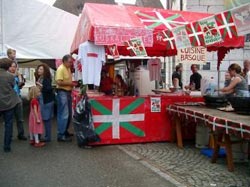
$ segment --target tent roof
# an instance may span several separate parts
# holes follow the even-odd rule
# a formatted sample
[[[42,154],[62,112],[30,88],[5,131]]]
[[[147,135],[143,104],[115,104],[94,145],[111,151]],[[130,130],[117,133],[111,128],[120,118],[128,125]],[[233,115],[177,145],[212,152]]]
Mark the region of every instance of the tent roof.
[[[78,23],[78,17],[59,9],[35,0],[1,0],[0,8],[2,29],[0,29],[0,51],[1,55],[7,54],[6,53],[7,48],[12,48],[17,50],[17,58],[32,59],[53,59],[62,58],[62,56],[70,52],[70,48]]]
[[[163,15],[180,15],[182,19],[177,21],[184,23],[196,21],[211,16],[212,14],[192,12],[182,11],[176,11],[160,9],[131,6],[108,5],[102,4],[86,3],[84,7],[82,15],[80,19],[73,43],[71,47],[71,52],[76,52],[80,44],[88,40],[93,41],[98,45],[109,45],[114,43],[118,45],[119,53],[122,55],[129,55],[130,52],[123,46],[123,42],[135,37],[141,36],[144,37],[144,43],[147,48],[147,52],[149,56],[170,56],[178,54],[176,50],[166,50],[165,46],[154,43],[152,39],[153,33],[164,29],[157,27],[153,29],[147,29],[140,19],[134,12],[151,12],[155,11],[159,12]],[[221,47],[242,47],[244,43],[244,37],[239,37],[239,38],[228,40],[224,42],[213,45],[207,48],[210,51],[217,50]]]

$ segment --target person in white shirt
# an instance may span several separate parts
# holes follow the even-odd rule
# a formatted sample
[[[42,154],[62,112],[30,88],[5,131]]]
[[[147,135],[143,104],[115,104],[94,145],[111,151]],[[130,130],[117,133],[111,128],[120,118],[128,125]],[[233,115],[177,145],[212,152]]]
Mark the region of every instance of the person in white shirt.
[[[245,60],[243,64],[244,68],[243,70],[244,76],[247,82],[249,91],[250,91],[250,60]]]

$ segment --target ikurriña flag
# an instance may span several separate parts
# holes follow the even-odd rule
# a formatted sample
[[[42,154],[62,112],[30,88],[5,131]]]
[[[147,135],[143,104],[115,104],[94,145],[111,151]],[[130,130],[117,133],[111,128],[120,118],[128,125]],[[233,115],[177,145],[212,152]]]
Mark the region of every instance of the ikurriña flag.
[[[228,39],[230,39],[238,36],[236,26],[233,19],[231,11],[227,11],[215,15],[215,18],[219,29],[223,40]]]
[[[145,119],[145,98],[123,99],[115,98],[117,99],[97,100],[92,100],[90,101],[92,109],[95,128],[96,133],[100,135],[102,139],[120,139],[124,137],[134,138],[136,137],[140,138],[146,136],[145,132],[146,130],[144,121]]]
[[[170,13],[159,11],[153,10],[155,11],[136,11],[135,13],[146,27],[150,29],[162,30],[171,29],[177,26],[186,24],[188,22],[186,22],[181,14],[174,13]]]
[[[190,40],[191,45],[194,46],[205,46],[204,36],[202,30],[202,29],[199,23],[197,22],[192,22],[194,23],[190,23],[186,25],[186,29]]]

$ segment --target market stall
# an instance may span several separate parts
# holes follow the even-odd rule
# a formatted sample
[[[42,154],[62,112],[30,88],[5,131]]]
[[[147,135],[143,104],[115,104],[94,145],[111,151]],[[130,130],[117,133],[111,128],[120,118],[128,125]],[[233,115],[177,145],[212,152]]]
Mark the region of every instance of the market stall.
[[[173,56],[177,54],[177,48],[178,44],[173,35],[168,35],[167,32],[171,30],[188,24],[205,18],[209,18],[211,14],[180,11],[173,11],[140,7],[93,4],[86,3],[84,7],[83,11],[71,49],[72,53],[79,53],[81,60],[83,53],[89,57],[98,58],[102,56],[98,52],[94,53],[90,50],[82,52],[82,48],[87,45],[92,46],[91,49],[95,46],[102,46],[101,52],[105,46],[115,46],[115,51],[119,51],[118,55],[137,55],[134,48],[132,38],[140,38],[140,42],[145,50],[139,50],[139,55],[148,56]],[[119,97],[113,96],[90,96],[94,118],[94,123],[97,133],[100,134],[102,140],[100,144],[132,143],[141,142],[164,141],[169,141],[171,136],[170,125],[170,119],[165,110],[167,106],[176,102],[192,102],[203,101],[202,97],[195,97],[189,96],[184,93],[167,93],[159,95],[150,95],[152,94]],[[244,38],[236,36],[228,38],[226,34],[223,41],[212,42],[206,47],[208,51],[218,51],[218,64],[224,57],[227,52],[232,48],[242,47]],[[75,104],[79,99],[79,91],[75,90],[73,96]],[[94,81],[90,82],[87,81],[86,84],[94,84]],[[194,33],[191,37],[198,36]],[[82,64],[86,63],[89,60],[85,60]],[[95,60],[92,59],[90,63]]]
[[[176,96],[172,94],[167,95],[158,96],[156,95],[135,97],[133,96],[116,97],[108,96],[91,97],[90,101],[92,108],[94,123],[97,132],[100,136],[102,141],[98,144],[109,144],[132,143],[146,142],[163,141],[171,141],[170,131],[170,118],[166,114],[165,108],[169,105],[178,102],[189,102],[187,101],[199,102],[203,99],[199,97],[183,96]],[[77,95],[80,93],[75,89],[72,94],[73,94],[74,105],[80,100],[81,96]]]

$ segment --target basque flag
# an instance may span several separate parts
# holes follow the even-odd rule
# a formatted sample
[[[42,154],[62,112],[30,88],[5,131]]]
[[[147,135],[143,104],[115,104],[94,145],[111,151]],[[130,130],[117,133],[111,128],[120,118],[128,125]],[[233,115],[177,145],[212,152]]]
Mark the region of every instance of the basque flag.
[[[188,34],[190,41],[191,45],[194,46],[205,46],[204,36],[202,30],[202,28],[201,28],[199,23],[197,22],[192,22],[194,23],[190,23],[186,25],[186,30]]]
[[[223,40],[226,39],[230,39],[238,36],[235,23],[234,22],[231,11],[227,11],[215,15],[215,19],[217,23],[219,29]]]
[[[177,26],[187,24],[187,23],[182,16],[182,15],[175,13],[169,13],[157,11],[136,11],[135,14],[139,17],[141,21],[147,28],[151,29],[162,30],[171,29]]]

